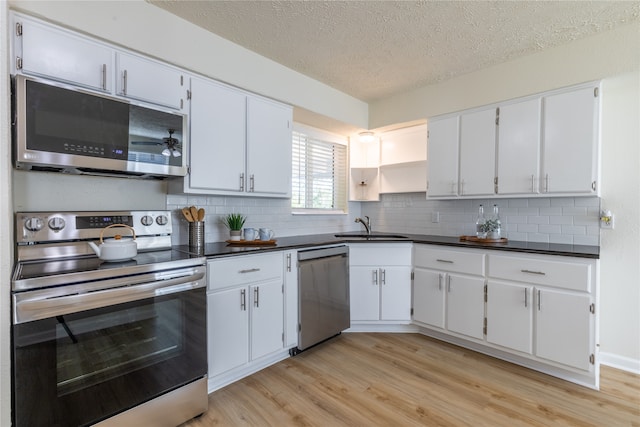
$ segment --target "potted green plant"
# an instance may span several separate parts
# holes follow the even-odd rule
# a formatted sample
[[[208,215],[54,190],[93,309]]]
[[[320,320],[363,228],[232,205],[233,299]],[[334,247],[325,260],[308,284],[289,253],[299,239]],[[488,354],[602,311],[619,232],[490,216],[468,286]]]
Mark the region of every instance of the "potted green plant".
[[[493,219],[489,219],[481,226],[483,231],[487,233],[487,239],[500,239],[500,234],[501,224],[499,220]]]
[[[230,213],[223,217],[222,220],[223,224],[230,230],[230,240],[241,240],[241,232],[247,218],[245,215],[238,213]]]

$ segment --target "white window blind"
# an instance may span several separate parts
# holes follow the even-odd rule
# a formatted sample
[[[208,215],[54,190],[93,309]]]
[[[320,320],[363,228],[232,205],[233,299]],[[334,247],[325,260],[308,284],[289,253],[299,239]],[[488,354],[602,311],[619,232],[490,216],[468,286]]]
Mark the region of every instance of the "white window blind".
[[[292,209],[305,209],[323,211],[346,211],[347,207],[347,149],[345,145],[319,139],[300,132],[294,131],[292,148]]]

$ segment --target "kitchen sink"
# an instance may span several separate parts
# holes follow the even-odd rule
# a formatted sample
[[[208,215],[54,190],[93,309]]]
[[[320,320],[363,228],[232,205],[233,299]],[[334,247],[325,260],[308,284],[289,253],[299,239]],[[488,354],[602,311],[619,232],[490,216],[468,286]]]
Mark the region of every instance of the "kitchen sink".
[[[353,239],[372,240],[397,240],[408,239],[407,236],[391,234],[380,234],[372,233],[374,234],[358,233],[343,233],[341,234],[335,234],[335,238]]]

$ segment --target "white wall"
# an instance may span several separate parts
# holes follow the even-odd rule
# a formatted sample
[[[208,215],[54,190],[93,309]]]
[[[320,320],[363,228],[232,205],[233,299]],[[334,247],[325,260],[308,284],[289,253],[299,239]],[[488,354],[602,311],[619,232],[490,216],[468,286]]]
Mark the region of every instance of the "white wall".
[[[602,166],[601,173],[602,207],[611,210],[616,216],[615,230],[601,230],[601,272],[600,339],[602,359],[608,363],[640,372],[640,218],[640,24],[633,24],[579,41],[413,91],[395,96],[370,105],[370,128],[376,128],[395,123],[416,120],[602,78]]]

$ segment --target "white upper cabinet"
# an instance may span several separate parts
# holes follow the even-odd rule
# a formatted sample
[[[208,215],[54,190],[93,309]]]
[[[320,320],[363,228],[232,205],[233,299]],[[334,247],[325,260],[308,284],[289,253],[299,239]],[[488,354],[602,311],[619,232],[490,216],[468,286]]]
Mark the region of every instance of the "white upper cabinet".
[[[386,132],[381,135],[380,180],[380,193],[426,192],[426,180],[427,130],[426,125],[420,125]]]
[[[597,190],[599,122],[599,104],[598,89],[596,85],[588,87],[543,97],[544,123],[543,131],[542,186],[542,192],[550,194],[554,193],[573,194],[596,194]]]
[[[486,109],[465,112],[443,119],[429,120],[427,198],[534,196],[585,196],[598,195],[599,155],[599,84],[593,83],[541,94],[498,104]]]
[[[501,106],[499,110],[498,141],[497,193],[502,195],[538,193],[540,164],[541,101],[539,97],[529,100]]]
[[[427,158],[428,163],[427,172],[427,197],[441,198],[456,197],[458,193],[458,158],[459,136],[459,116],[442,119],[429,121],[428,126],[428,135]]]
[[[186,92],[184,85],[184,75],[180,70],[150,59],[119,52],[117,56],[117,94],[123,96],[168,107],[177,110],[181,110]]]
[[[171,190],[189,193],[232,195],[251,195],[267,197],[291,197],[291,179],[292,107],[255,96],[243,91],[212,80],[191,77],[190,126],[191,130],[189,174],[188,178],[170,183]]]
[[[291,182],[292,166],[291,162],[292,150],[292,111],[291,107],[280,104],[261,98],[249,96],[247,104],[247,168],[248,186],[247,191],[267,195],[286,197],[291,196]]]
[[[242,92],[215,82],[198,78],[191,78],[190,129],[190,163],[189,186],[195,193],[199,190],[208,191],[242,191],[245,169],[246,113],[246,95]]]
[[[91,40],[68,31],[41,23],[38,21],[14,14],[14,43],[15,55],[12,72],[45,77],[83,87],[106,92],[111,92],[114,57],[114,50],[108,46]]]
[[[460,196],[480,196],[493,195],[495,191],[495,170],[496,136],[496,108],[492,108],[484,110],[461,115],[460,148]]]

